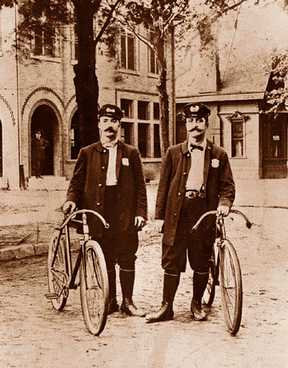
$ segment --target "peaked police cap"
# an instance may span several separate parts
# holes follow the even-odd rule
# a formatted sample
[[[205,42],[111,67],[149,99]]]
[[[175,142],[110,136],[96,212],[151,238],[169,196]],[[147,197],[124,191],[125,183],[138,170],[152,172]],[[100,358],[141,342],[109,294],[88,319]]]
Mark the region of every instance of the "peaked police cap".
[[[201,103],[199,104],[195,104],[189,103],[191,104],[186,104],[184,107],[184,113],[186,118],[189,117],[190,117],[203,118],[201,117],[207,118],[210,114],[210,109],[205,105]]]
[[[121,110],[118,106],[110,104],[106,104],[102,106],[99,111],[99,117],[104,116],[112,117],[120,121],[122,119],[123,115]]]

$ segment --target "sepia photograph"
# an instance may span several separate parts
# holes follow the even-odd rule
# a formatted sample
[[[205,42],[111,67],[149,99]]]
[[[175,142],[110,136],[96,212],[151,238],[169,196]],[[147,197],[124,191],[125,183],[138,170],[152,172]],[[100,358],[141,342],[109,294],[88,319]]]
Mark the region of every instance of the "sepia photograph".
[[[288,368],[288,251],[288,37],[288,0],[0,0],[0,368]]]

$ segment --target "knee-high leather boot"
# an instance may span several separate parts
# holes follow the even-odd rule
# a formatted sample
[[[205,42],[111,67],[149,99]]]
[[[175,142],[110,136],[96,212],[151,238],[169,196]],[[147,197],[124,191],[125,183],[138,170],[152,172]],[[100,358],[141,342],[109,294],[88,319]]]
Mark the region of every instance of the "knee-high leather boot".
[[[119,279],[120,277],[120,283],[122,291],[122,296],[123,298],[122,303],[120,309],[123,313],[125,313],[129,316],[137,316],[141,317],[145,316],[145,313],[141,310],[136,307],[134,303],[132,298],[135,278],[135,270],[126,270],[120,268]]]
[[[191,303],[191,309],[192,317],[194,320],[201,321],[205,320],[207,317],[207,313],[203,310],[202,305],[202,298],[208,282],[209,274],[208,272],[198,272],[194,271],[193,280],[193,297]]]
[[[180,279],[180,275],[174,274],[169,274],[165,272],[164,274],[163,287],[163,298],[161,306],[158,311],[149,313],[146,317],[146,322],[151,323],[170,320],[174,318],[173,304],[175,296],[179,283]]]
[[[108,314],[111,314],[118,311],[119,310],[119,306],[117,302],[116,293],[116,276],[115,265],[114,267],[108,270],[109,290],[109,301]]]

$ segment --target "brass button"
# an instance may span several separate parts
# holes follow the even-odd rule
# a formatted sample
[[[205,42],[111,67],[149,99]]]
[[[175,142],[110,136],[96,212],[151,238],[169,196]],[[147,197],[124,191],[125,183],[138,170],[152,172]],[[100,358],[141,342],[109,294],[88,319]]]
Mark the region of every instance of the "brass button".
[[[178,192],[178,196],[181,196],[182,193],[180,192]]]
[[[187,157],[190,157],[190,154],[188,152]]]
[[[101,183],[99,183],[98,186],[101,187],[104,185]]]
[[[176,216],[177,216],[177,213],[175,211],[173,215]]]
[[[105,170],[105,166],[102,166],[101,169],[104,170]]]
[[[99,202],[97,202],[96,205],[99,206],[102,204]]]

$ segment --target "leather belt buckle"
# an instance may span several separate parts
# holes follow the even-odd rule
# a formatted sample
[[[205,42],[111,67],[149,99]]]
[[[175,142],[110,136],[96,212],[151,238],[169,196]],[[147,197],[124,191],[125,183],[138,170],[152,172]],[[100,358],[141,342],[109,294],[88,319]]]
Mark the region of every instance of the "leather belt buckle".
[[[196,190],[187,190],[185,193],[185,197],[189,199],[193,199],[201,197],[200,196],[200,192]]]

